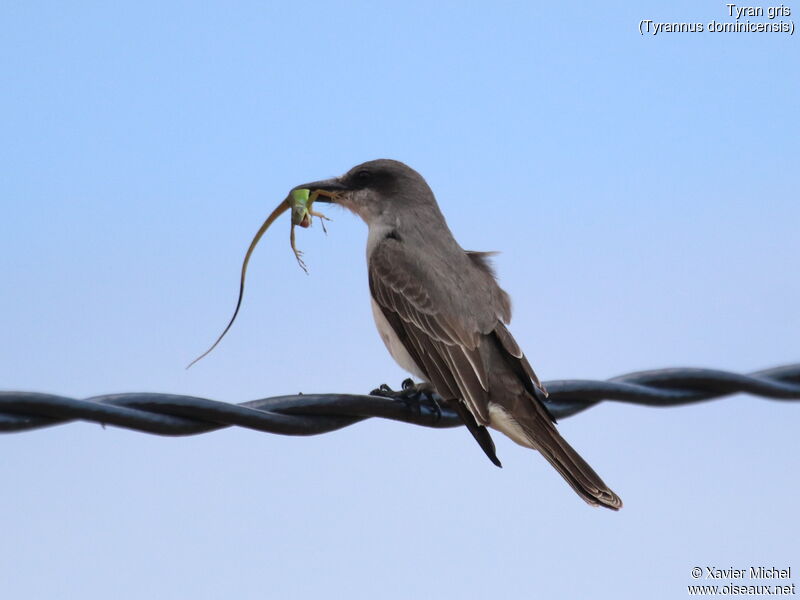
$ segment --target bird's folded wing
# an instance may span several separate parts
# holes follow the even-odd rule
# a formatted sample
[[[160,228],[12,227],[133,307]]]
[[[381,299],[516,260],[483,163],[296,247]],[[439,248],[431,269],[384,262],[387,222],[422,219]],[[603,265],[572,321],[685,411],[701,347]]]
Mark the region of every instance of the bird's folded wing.
[[[435,260],[420,261],[408,247],[398,240],[387,238],[377,245],[371,254],[368,267],[371,293],[397,335],[413,359],[444,398],[463,400],[478,422],[484,426],[489,423],[488,400],[488,378],[479,348],[483,335],[480,312],[463,306],[466,289],[460,289],[470,281],[446,280],[450,273],[443,269],[437,274]],[[492,309],[483,305],[484,312]]]

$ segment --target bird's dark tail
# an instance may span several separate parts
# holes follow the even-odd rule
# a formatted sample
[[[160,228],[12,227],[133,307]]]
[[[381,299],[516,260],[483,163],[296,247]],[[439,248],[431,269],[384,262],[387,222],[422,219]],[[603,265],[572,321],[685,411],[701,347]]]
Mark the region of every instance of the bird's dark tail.
[[[524,410],[515,410],[513,417],[501,408],[503,415],[493,414],[492,426],[506,434],[519,444],[538,450],[586,502],[595,506],[602,506],[616,511],[622,507],[622,501],[603,481],[582,457],[561,436],[540,403],[529,400]]]
[[[618,495],[609,488],[591,467],[560,435],[553,426],[552,431],[554,435],[548,438],[546,443],[540,443],[537,448],[561,475],[586,502],[592,505],[605,507],[613,510],[617,510],[622,507],[622,502]]]

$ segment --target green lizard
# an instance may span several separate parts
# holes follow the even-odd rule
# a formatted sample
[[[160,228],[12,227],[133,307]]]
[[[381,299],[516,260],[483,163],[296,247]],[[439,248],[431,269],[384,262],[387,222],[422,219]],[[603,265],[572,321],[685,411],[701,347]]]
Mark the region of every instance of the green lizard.
[[[190,363],[187,367],[188,368],[210,353],[227,333],[237,316],[242,302],[247,267],[251,256],[256,246],[265,232],[277,218],[287,210],[291,210],[290,244],[298,263],[307,274],[308,270],[301,257],[303,253],[296,248],[294,228],[298,226],[305,228],[310,227],[314,216],[319,217],[325,232],[324,220],[330,220],[327,216],[312,210],[313,203],[320,195],[332,198],[335,197],[335,193],[321,190],[295,189],[274,209],[256,233],[245,255],[241,270],[239,295],[233,315],[224,330],[210,348]]]
[[[300,266],[307,274],[308,270],[302,258],[302,252],[296,248],[295,241],[295,234],[294,230],[295,226],[300,226],[304,228],[310,227],[314,216],[319,218],[325,233],[328,233],[325,227],[324,220],[331,220],[324,215],[313,210],[312,205],[319,195],[323,195],[331,197],[332,193],[319,190],[312,192],[308,189],[297,189],[290,193],[291,201],[291,222],[290,239],[291,247]]]

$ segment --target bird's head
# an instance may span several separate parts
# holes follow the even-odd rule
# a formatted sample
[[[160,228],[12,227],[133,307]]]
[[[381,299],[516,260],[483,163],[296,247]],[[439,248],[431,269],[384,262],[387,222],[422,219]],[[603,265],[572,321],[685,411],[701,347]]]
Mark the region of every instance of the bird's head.
[[[327,192],[332,195],[318,195],[316,202],[331,202],[345,207],[361,217],[368,225],[398,216],[411,207],[436,207],[434,196],[428,185],[419,173],[401,162],[388,159],[379,159],[357,165],[340,177],[303,184],[294,189],[304,188],[313,191]]]

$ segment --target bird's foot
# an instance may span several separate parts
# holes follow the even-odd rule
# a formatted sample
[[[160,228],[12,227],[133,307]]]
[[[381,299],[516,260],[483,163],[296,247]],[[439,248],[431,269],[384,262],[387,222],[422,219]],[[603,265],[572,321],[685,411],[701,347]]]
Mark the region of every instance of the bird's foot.
[[[415,383],[411,378],[408,378],[401,383],[401,390],[395,391],[386,384],[383,384],[370,392],[370,394],[402,401],[419,416],[423,413],[423,406],[428,411],[432,412],[434,416],[434,422],[438,422],[442,417],[442,410],[440,404],[436,399],[435,390],[430,383],[426,382]]]
[[[393,390],[386,384],[382,384],[377,388],[373,389],[369,394],[375,396],[387,397],[391,398],[398,393]]]

